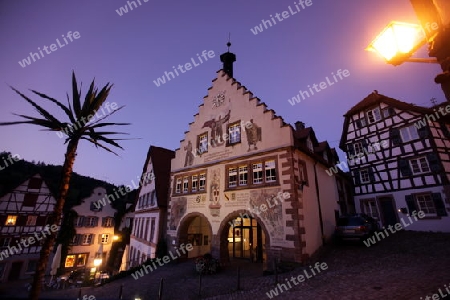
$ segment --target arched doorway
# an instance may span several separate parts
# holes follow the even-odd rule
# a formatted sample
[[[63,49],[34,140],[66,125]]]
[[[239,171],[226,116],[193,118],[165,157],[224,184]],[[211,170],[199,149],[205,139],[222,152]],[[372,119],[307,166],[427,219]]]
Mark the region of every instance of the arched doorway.
[[[212,230],[211,225],[208,220],[203,214],[195,212],[196,213],[191,213],[186,216],[181,220],[178,232],[178,237],[179,245],[183,243],[186,244],[190,243],[193,247],[193,250],[189,251],[185,257],[186,258],[191,258],[200,256],[211,252]]]
[[[244,210],[234,212],[229,215],[223,220],[219,230],[220,240],[220,257],[221,263],[227,263],[234,259],[244,259],[253,262],[267,263],[268,259],[267,254],[267,249],[269,249],[270,239],[264,224],[260,219],[250,214]]]

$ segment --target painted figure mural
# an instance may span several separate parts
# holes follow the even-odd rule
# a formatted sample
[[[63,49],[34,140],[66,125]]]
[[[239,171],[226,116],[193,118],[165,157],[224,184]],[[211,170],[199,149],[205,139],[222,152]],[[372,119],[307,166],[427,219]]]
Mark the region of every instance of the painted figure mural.
[[[255,146],[254,147],[254,151],[258,149],[256,145],[258,141],[262,141],[262,129],[255,123],[253,123],[253,119],[251,119],[250,122],[252,126],[246,126],[245,129],[247,139],[248,143],[248,153],[251,149],[251,145]]]
[[[176,230],[179,223],[181,219],[184,215],[186,213],[187,203],[187,198],[185,197],[179,197],[181,198],[173,199],[171,201],[170,222],[169,227],[170,230]]]
[[[227,114],[222,118],[220,114],[218,120],[214,118],[204,123],[203,127],[201,128],[209,127],[211,130],[211,146],[214,147],[223,145],[225,142],[223,139],[223,125],[227,122],[229,121],[230,117],[231,110],[229,110]]]
[[[188,141],[187,147],[186,145],[184,148],[184,149],[186,152],[185,162],[184,167],[189,166],[191,166],[193,164],[194,156],[192,152],[193,149],[191,141]]]

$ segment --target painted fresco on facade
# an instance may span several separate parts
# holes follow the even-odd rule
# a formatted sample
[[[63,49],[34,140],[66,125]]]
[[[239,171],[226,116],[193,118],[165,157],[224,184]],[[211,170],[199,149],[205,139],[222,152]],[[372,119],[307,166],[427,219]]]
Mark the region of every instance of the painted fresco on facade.
[[[274,188],[270,189],[265,189],[259,190],[259,189],[250,191],[250,201],[249,199],[250,212],[256,212],[258,216],[265,224],[271,238],[271,242],[283,242],[284,238],[284,231],[282,211],[282,204],[271,200],[276,198],[276,195],[282,190],[278,188]],[[264,211],[261,209],[263,205],[267,206],[268,202],[272,201],[274,206],[271,205]]]
[[[221,206],[220,201],[220,169],[214,169],[216,170],[212,170],[212,180],[210,186],[210,202],[209,206],[210,212],[213,217],[220,217],[220,210]]]
[[[169,229],[172,230],[176,230],[179,223],[182,217],[185,215],[187,207],[187,198],[185,197],[179,197],[181,198],[176,198],[171,200],[171,207],[170,216],[171,216],[170,220]]]
[[[262,129],[257,124],[253,122],[253,119],[251,119],[250,122],[253,126],[246,126],[245,128],[246,136],[248,144],[248,148],[247,152],[251,151],[251,147],[253,144],[253,150],[257,150],[257,142],[261,142],[262,140]]]
[[[184,167],[190,166],[192,165],[194,160],[194,156],[192,152],[193,149],[191,141],[188,141],[187,147],[186,145],[184,148],[185,152],[186,150],[186,155],[185,160]]]
[[[206,121],[202,127],[202,129],[206,127],[210,128],[211,130],[211,141],[210,146],[215,147],[221,146],[225,144],[225,140],[223,138],[224,134],[223,125],[227,122],[229,121],[230,117],[231,110],[229,110],[227,114],[223,117],[220,113],[218,118],[214,117],[208,121]]]

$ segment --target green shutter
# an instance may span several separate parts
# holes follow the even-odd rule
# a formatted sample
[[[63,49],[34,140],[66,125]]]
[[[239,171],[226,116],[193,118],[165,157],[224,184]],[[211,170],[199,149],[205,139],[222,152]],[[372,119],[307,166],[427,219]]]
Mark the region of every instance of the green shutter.
[[[412,212],[417,210],[414,197],[411,195],[407,195],[406,194],[405,199],[408,209],[408,213],[411,215]]]
[[[433,192],[432,197],[435,207],[437,215],[438,216],[446,216],[448,215],[446,210],[445,205],[442,199],[441,194],[442,193],[434,193]]]
[[[394,128],[390,130],[390,138],[394,146],[401,144],[401,141],[400,132],[398,128]]]
[[[373,168],[369,168],[368,170],[369,174],[369,178],[372,183],[375,181],[374,171]]]
[[[407,177],[412,175],[412,173],[408,160],[404,159],[399,159],[398,162],[398,167],[402,176]]]
[[[359,170],[355,170],[354,172],[353,170],[353,175],[355,183],[355,185],[359,185],[361,184],[360,175],[360,174]]]
[[[427,158],[431,171],[434,172],[440,172],[441,170],[441,166],[440,162],[439,157],[436,153],[429,153],[427,154]]]

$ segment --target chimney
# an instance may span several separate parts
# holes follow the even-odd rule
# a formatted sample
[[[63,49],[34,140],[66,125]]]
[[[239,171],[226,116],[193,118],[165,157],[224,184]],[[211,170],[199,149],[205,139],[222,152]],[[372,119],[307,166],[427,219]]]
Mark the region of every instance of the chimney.
[[[300,121],[296,121],[298,122],[295,122],[295,125],[296,131],[301,131],[299,130],[305,129],[305,123]]]

